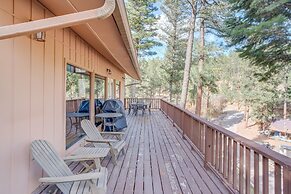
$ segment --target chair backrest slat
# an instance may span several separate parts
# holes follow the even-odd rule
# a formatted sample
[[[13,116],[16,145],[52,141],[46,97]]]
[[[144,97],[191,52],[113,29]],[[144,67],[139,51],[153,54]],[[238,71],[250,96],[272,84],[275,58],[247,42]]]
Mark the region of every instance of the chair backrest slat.
[[[81,121],[81,124],[82,128],[86,134],[89,138],[89,139],[102,140],[104,139],[99,132],[95,125],[90,121],[86,119],[85,119]]]
[[[73,175],[72,171],[69,168],[64,161],[58,154],[51,144],[49,143],[45,140],[36,140],[31,143],[32,156],[43,169],[47,174],[47,175],[51,177],[55,177],[68,176]],[[72,183],[64,183],[60,184],[57,184],[58,188],[65,194],[69,193]]]

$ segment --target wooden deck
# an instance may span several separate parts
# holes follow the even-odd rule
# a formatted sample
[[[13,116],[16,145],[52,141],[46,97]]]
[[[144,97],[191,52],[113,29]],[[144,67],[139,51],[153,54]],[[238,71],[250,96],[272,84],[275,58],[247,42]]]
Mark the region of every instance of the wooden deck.
[[[121,155],[118,161],[118,165],[114,167],[109,158],[105,158],[102,164],[107,167],[109,172],[108,189],[108,193],[122,193],[126,194],[135,193],[166,193],[204,193],[202,194],[210,193],[218,194],[219,193],[229,193],[227,189],[214,174],[206,170],[203,166],[203,162],[196,152],[192,150],[189,143],[181,137],[181,135],[168,119],[159,111],[153,111],[151,115],[139,116],[128,116],[128,123],[129,125],[126,138],[128,143],[125,156]]]
[[[109,172],[108,189],[108,193],[124,194],[139,193],[149,194],[154,193],[158,194],[163,193],[167,194],[174,193],[192,193],[197,194],[201,193],[205,194],[209,193],[218,194],[220,193],[225,194],[229,192],[225,186],[211,171],[207,171],[203,166],[203,162],[199,155],[191,149],[190,143],[183,139],[178,131],[161,111],[153,111],[151,115],[140,115],[134,116],[130,115],[127,117],[129,126],[128,126],[126,138],[127,143],[125,155],[120,155],[118,159],[118,163],[115,167],[111,161],[111,157],[107,157],[102,161],[102,165],[107,167]]]

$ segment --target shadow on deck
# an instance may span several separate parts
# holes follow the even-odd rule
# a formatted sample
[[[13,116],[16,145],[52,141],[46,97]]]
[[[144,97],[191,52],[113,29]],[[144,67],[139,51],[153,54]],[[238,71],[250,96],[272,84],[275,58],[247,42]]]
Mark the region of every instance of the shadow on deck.
[[[140,115],[134,116],[130,115],[127,117],[128,121],[128,125],[126,137],[127,145],[125,155],[120,154],[118,160],[118,164],[114,166],[109,156],[102,161],[102,165],[107,167],[109,172],[108,189],[108,193],[122,193],[126,194],[135,193],[163,193],[167,194],[172,193],[193,193],[197,194],[201,193],[205,194],[210,193],[216,194],[223,193],[221,194],[229,193],[227,188],[211,171],[207,171],[204,167],[204,163],[200,156],[193,150],[188,142],[182,138],[181,134],[177,130],[161,111],[153,111],[151,115],[145,114],[144,116]]]

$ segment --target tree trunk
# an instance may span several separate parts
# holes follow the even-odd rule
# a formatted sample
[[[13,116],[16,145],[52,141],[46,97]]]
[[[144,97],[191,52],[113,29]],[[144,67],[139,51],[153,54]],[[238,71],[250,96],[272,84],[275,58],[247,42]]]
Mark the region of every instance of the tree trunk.
[[[199,77],[198,80],[196,104],[196,114],[200,116],[201,115],[202,99],[203,89],[201,75],[203,68],[205,57],[204,49],[205,45],[205,28],[204,17],[201,18],[200,31],[200,54],[198,64],[198,73]],[[205,5],[205,0],[202,0],[202,7],[203,5],[202,11]]]
[[[169,86],[169,94],[170,102],[172,102],[173,94],[172,93],[173,89],[173,85],[172,81],[170,81]]]
[[[209,116],[209,112],[210,98],[210,92],[208,89],[207,93],[207,97],[206,101],[207,99],[206,104],[206,118],[210,117]]]
[[[285,80],[285,85],[284,89],[285,87],[284,101],[283,116],[284,120],[288,119],[287,118],[287,107],[288,91],[288,68],[286,65]]]
[[[192,1],[192,9],[193,7],[190,23],[189,29],[190,27],[189,34],[189,35],[187,43],[186,57],[185,62],[184,72],[182,89],[180,102],[180,106],[183,108],[185,108],[187,99],[188,89],[189,81],[189,77],[191,69],[192,55],[194,38],[194,34],[196,17],[196,5],[197,5],[196,1]]]
[[[249,118],[249,106],[247,105],[245,105],[245,128],[249,127],[248,126]]]

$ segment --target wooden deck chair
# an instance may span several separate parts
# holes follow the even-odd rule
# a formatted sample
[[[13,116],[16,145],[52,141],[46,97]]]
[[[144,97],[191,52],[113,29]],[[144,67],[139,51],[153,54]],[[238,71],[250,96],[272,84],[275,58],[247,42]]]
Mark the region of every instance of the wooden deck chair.
[[[43,169],[47,173],[48,177],[40,178],[39,181],[46,184],[56,184],[59,189],[65,194],[75,194],[79,193],[94,194],[105,194],[107,186],[107,177],[108,173],[106,168],[103,167],[99,168],[94,172],[75,175],[73,173],[69,168],[64,161],[58,154],[51,144],[44,140],[34,140],[31,145],[32,156]]]
[[[81,121],[81,125],[84,131],[88,137],[89,138],[85,140],[88,142],[93,143],[93,144],[96,148],[101,147],[109,147],[110,149],[111,157],[112,155],[114,165],[118,164],[117,163],[117,157],[121,150],[125,155],[125,151],[124,148],[126,144],[125,140],[121,137],[124,135],[124,132],[99,132],[99,131],[96,127],[91,121],[85,119]],[[117,137],[117,139],[105,139],[101,136],[103,135],[113,135]]]

